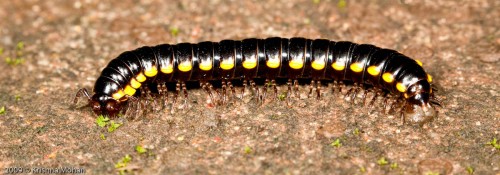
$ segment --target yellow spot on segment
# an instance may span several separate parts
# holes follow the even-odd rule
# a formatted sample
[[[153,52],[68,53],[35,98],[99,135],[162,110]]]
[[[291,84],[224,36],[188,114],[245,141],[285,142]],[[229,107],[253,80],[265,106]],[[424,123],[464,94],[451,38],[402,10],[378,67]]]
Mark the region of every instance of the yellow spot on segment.
[[[192,63],[189,61],[183,61],[185,62],[181,62],[178,66],[178,69],[183,72],[187,72],[192,70]]]
[[[220,65],[220,69],[221,68],[224,70],[230,70],[234,68],[234,60],[232,59],[225,59],[227,60],[223,60]]]
[[[135,79],[133,77],[130,82],[130,84],[134,89],[138,89],[141,85],[142,84]]]
[[[303,60],[299,59],[293,59],[291,60],[290,60],[289,64],[290,68],[295,69],[299,69],[303,68]]]
[[[144,71],[145,76],[149,77],[153,77],[153,76],[157,75],[158,71],[156,67],[157,66],[153,66],[153,67],[149,69]]]
[[[427,74],[427,80],[430,84],[433,80],[432,77],[430,74]]]
[[[116,100],[118,100],[122,98],[125,94],[123,91],[124,90],[120,90],[118,91],[111,96]]]
[[[167,65],[166,67],[162,67],[161,70],[161,72],[165,74],[169,74],[173,72],[173,65]]]
[[[332,64],[332,68],[333,68],[338,71],[340,71],[344,70],[345,66],[345,63],[343,62],[336,62]]]
[[[210,60],[204,60],[206,61],[201,62],[199,66],[200,69],[204,71],[208,71],[212,69],[212,61]]]
[[[271,59],[267,61],[266,64],[269,68],[278,68],[280,65],[280,60],[278,59]]]
[[[323,70],[325,67],[325,63],[326,65],[325,61],[321,60],[316,60],[314,61],[313,61],[311,65],[313,69],[318,70]]]
[[[394,80],[394,76],[390,73],[384,73],[382,76],[383,80],[388,83],[392,83]]]
[[[415,60],[418,65],[422,66],[423,64],[421,61],[417,60]]]
[[[396,85],[396,89],[401,92],[405,92],[406,90],[406,86],[404,85],[400,82],[399,81]]]
[[[407,98],[409,98],[408,94],[404,93],[404,97]]]
[[[371,75],[374,76],[378,76],[380,73],[380,69],[376,66],[370,66],[367,68],[367,72]]]
[[[146,81],[146,78],[143,73],[139,73],[136,77],[135,79],[139,82],[143,82]]]
[[[124,90],[124,93],[129,96],[133,96],[135,94],[136,90],[137,89],[135,89],[129,85],[127,85]]]
[[[253,59],[251,60],[245,60],[243,63],[243,67],[246,69],[252,69],[256,67],[257,65],[257,61]]]
[[[354,63],[350,65],[350,69],[354,72],[359,73],[363,71],[363,65],[361,63],[357,62],[355,63]]]

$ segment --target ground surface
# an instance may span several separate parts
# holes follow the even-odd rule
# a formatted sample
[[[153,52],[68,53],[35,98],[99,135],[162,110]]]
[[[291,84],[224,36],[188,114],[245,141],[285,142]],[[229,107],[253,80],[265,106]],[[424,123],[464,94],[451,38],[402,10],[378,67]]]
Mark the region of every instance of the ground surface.
[[[8,167],[68,167],[83,168],[90,174],[115,173],[125,169],[128,173],[231,174],[417,174],[466,174],[472,171],[476,174],[500,174],[500,151],[487,143],[500,136],[499,87],[500,31],[500,0],[457,1],[369,1],[344,4],[335,0],[228,2],[216,0],[197,2],[193,1],[165,2],[146,0],[99,3],[93,0],[75,1],[4,1],[0,6],[0,46],[3,50],[0,66],[0,107],[6,107],[0,116],[0,166],[3,172]],[[270,36],[320,38],[368,43],[398,50],[412,57],[420,59],[441,90],[438,94],[443,100],[437,119],[421,128],[402,124],[396,116],[383,114],[377,110],[369,112],[357,102],[353,105],[336,95],[326,93],[322,100],[308,99],[294,99],[289,106],[278,100],[265,103],[261,108],[250,100],[237,100],[226,106],[214,108],[206,104],[207,96],[202,90],[192,90],[187,105],[179,105],[174,113],[162,111],[150,113],[145,117],[132,121],[117,120],[124,124],[112,133],[96,125],[94,115],[88,107],[71,108],[71,101],[77,90],[83,87],[91,89],[102,68],[119,53],[145,45],[155,45],[161,43],[196,42],[205,40],[240,39],[251,37],[265,38]],[[115,166],[127,153],[133,158],[125,167],[118,170]],[[140,154],[134,149],[138,144],[148,152]],[[15,50],[19,42],[25,44],[23,48]],[[303,93],[307,92],[307,86],[301,86]],[[342,144],[333,144],[337,139]]]

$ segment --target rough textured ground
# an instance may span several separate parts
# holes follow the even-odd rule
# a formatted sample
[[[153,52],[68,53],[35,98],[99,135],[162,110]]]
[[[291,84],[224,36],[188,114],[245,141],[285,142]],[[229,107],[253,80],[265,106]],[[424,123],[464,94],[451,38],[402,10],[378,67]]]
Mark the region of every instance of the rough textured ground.
[[[128,154],[133,158],[124,169],[129,173],[224,174],[435,174],[496,174],[500,173],[500,151],[487,143],[494,138],[500,139],[499,85],[500,33],[500,0],[454,1],[384,1],[346,2],[331,0],[229,2],[216,0],[197,2],[193,1],[165,2],[148,0],[132,1],[126,0],[102,3],[93,0],[71,1],[48,1],[27,0],[2,2],[0,6],[0,46],[3,50],[0,66],[0,107],[6,107],[0,116],[0,167],[43,167],[47,168],[62,167],[84,168],[89,174],[118,173],[115,164]],[[438,93],[444,104],[435,120],[421,128],[401,124],[396,116],[383,114],[377,110],[369,112],[358,103],[350,104],[337,95],[327,93],[322,100],[306,99],[292,100],[291,105],[278,101],[269,102],[260,107],[249,100],[236,100],[227,106],[214,108],[206,104],[207,96],[202,90],[192,90],[187,104],[176,107],[176,112],[151,112],[145,117],[132,121],[118,120],[124,124],[112,133],[95,125],[95,117],[87,107],[73,109],[70,104],[78,88],[90,88],[107,62],[120,53],[144,45],[155,45],[161,43],[196,42],[207,40],[238,39],[268,36],[322,38],[368,43],[398,50],[421,61],[441,89]],[[13,65],[15,61],[6,61],[7,57],[22,57],[21,64]],[[138,144],[149,151],[141,155],[134,150]],[[25,47],[16,55],[16,44],[23,42]],[[341,145],[331,146],[337,138]]]

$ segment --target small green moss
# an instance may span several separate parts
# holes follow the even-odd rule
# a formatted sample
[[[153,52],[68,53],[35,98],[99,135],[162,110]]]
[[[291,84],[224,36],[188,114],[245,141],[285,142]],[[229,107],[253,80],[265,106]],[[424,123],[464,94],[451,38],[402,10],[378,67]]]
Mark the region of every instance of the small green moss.
[[[337,4],[337,8],[342,9],[344,9],[347,5],[347,4],[346,0],[339,0]]]
[[[118,169],[119,169],[119,174],[125,174],[127,172],[126,169],[124,169],[132,159],[132,157],[130,155],[126,154],[120,161],[115,164],[115,168]]]
[[[468,166],[467,165],[466,170],[468,173],[469,174],[473,174],[474,172],[474,168],[472,166]]]
[[[17,101],[21,100],[21,95],[15,95],[15,101]]]
[[[384,158],[386,157],[381,157],[378,161],[377,159],[377,164],[381,166],[387,165],[389,162]]]
[[[143,147],[139,145],[138,144],[135,148],[136,152],[140,154],[146,153],[147,151],[148,150]]]
[[[342,146],[342,142],[341,144],[340,139],[337,139],[333,141],[330,145],[330,146],[339,148],[340,147]]]
[[[398,164],[397,163],[393,163],[390,165],[390,169],[397,169],[398,168]]]
[[[500,143],[499,145],[496,138],[493,138],[492,141],[491,141],[487,143],[486,144],[486,145],[490,145],[499,150],[500,150]]]
[[[252,148],[249,146],[245,146],[244,149],[244,153],[246,154],[250,154],[252,152]]]
[[[115,164],[115,168],[121,168],[126,167],[128,163],[132,160],[132,157],[128,154],[126,154],[120,161]]]
[[[8,65],[15,66],[22,64],[25,62],[24,58],[12,58],[8,57],[4,59],[6,60],[5,61]]]
[[[287,97],[287,92],[283,92],[278,95],[278,98],[280,101],[284,101]]]
[[[102,116],[104,115],[99,115],[96,119],[96,124],[102,128],[106,126],[110,119],[107,117]]]
[[[25,60],[23,57],[24,47],[24,42],[20,41],[22,42],[18,42],[15,49],[15,55],[10,57],[8,55],[5,59],[5,62],[9,65],[14,66],[22,64],[26,61]],[[0,48],[0,55],[3,54],[3,48]]]
[[[441,175],[437,172],[428,171],[430,172],[426,172],[423,174],[428,175]]]
[[[357,128],[356,127],[353,131],[353,134],[357,136],[360,134],[360,130]]]
[[[106,138],[104,134],[102,132],[100,135],[101,140],[106,140]]]
[[[179,28],[175,27],[171,27],[170,30],[170,34],[175,37],[176,36],[178,35],[180,31]]]
[[[108,128],[108,132],[113,132],[123,124],[119,123],[116,123],[112,120],[111,119],[110,124]]]
[[[360,168],[359,166],[359,170],[361,173],[365,173],[366,172],[366,168],[362,166]]]
[[[21,57],[22,57],[25,44],[24,46],[24,42],[21,41],[17,43],[16,48],[16,57],[20,58]]]
[[[0,115],[1,115],[5,114],[6,110],[5,106],[2,106],[0,109]]]
[[[21,50],[23,50],[25,45],[23,44],[25,43],[21,41],[16,44],[16,49]]]

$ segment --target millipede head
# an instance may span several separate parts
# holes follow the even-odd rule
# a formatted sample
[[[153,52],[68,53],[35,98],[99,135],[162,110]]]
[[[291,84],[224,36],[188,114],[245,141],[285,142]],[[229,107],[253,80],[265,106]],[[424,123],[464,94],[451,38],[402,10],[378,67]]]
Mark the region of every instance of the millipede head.
[[[431,104],[431,96],[432,91],[429,82],[425,80],[421,80],[414,84],[409,87],[406,96],[408,96],[406,105],[403,107],[405,108],[404,113],[404,118],[411,123],[417,123],[422,126],[424,124],[432,120],[436,114],[435,110]]]
[[[121,109],[121,105],[119,101],[117,101],[111,97],[106,95],[94,94],[90,100],[89,104],[96,115],[101,115],[108,116],[112,118],[113,118],[118,115]]]

